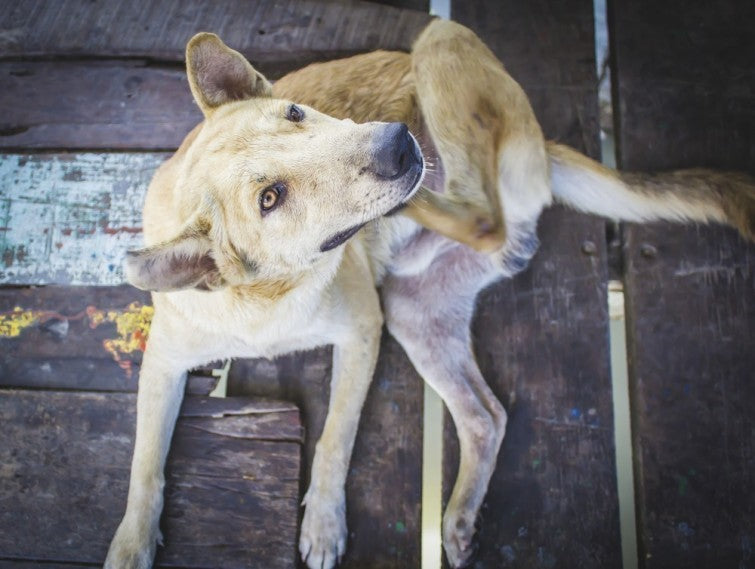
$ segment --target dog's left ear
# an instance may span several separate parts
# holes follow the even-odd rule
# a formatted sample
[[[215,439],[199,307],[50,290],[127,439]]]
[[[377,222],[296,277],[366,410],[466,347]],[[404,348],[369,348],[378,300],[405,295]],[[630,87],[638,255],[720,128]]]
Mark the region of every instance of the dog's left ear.
[[[187,43],[186,54],[187,73],[192,93],[205,116],[209,116],[213,110],[226,103],[257,97],[268,97],[272,95],[272,86],[263,76],[255,70],[242,54],[227,47],[216,34],[203,32],[196,35]]]

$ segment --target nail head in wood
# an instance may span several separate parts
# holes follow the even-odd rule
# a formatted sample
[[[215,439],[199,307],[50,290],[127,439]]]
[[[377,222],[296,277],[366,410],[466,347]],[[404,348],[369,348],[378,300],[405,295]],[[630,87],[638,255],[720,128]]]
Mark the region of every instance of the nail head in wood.
[[[583,242],[581,249],[582,253],[589,256],[595,256],[597,253],[597,247],[595,243],[591,240],[587,240]]]
[[[641,256],[647,259],[653,259],[657,256],[658,252],[656,247],[650,244],[645,243],[640,246],[640,252]]]

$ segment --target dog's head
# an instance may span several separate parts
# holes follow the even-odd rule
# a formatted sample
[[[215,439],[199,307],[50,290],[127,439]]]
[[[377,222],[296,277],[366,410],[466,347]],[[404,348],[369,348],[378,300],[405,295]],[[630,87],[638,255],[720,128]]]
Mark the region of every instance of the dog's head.
[[[405,125],[398,123],[356,124],[349,120],[337,120],[305,106],[272,98],[270,83],[250,65],[242,55],[226,47],[216,35],[204,33],[193,37],[187,47],[187,69],[191,90],[206,120],[176,165],[175,175],[170,177],[173,213],[186,221],[178,235],[168,241],[128,253],[125,272],[129,281],[141,289],[163,291],[193,288],[212,289],[262,280],[289,279],[320,264],[332,263],[341,246],[365,224],[403,206],[418,186],[425,168],[419,147]]]

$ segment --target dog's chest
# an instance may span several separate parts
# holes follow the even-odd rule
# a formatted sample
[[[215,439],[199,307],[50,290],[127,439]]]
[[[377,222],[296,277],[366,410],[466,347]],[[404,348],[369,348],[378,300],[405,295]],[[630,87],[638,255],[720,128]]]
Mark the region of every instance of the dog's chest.
[[[182,343],[188,359],[202,362],[219,359],[239,357],[271,357],[293,351],[313,348],[328,343],[333,334],[327,317],[322,314],[325,307],[320,294],[293,294],[288,298],[275,302],[248,302],[229,293],[186,292],[173,297],[171,301],[182,316],[176,327],[190,331]]]

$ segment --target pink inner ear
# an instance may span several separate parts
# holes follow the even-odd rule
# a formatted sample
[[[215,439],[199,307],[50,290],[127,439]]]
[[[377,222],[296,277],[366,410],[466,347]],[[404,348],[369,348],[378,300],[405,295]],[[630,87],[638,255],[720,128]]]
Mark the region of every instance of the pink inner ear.
[[[224,93],[228,100],[241,100],[249,98],[253,96],[252,87],[252,78],[250,77],[246,68],[238,62],[234,62],[226,67],[229,69],[220,77],[219,86]]]
[[[197,86],[206,105],[210,107],[216,107],[228,102],[244,100],[254,96],[258,79],[255,71],[241,55],[228,49],[214,41],[205,41],[195,45],[191,57],[191,63]]]

